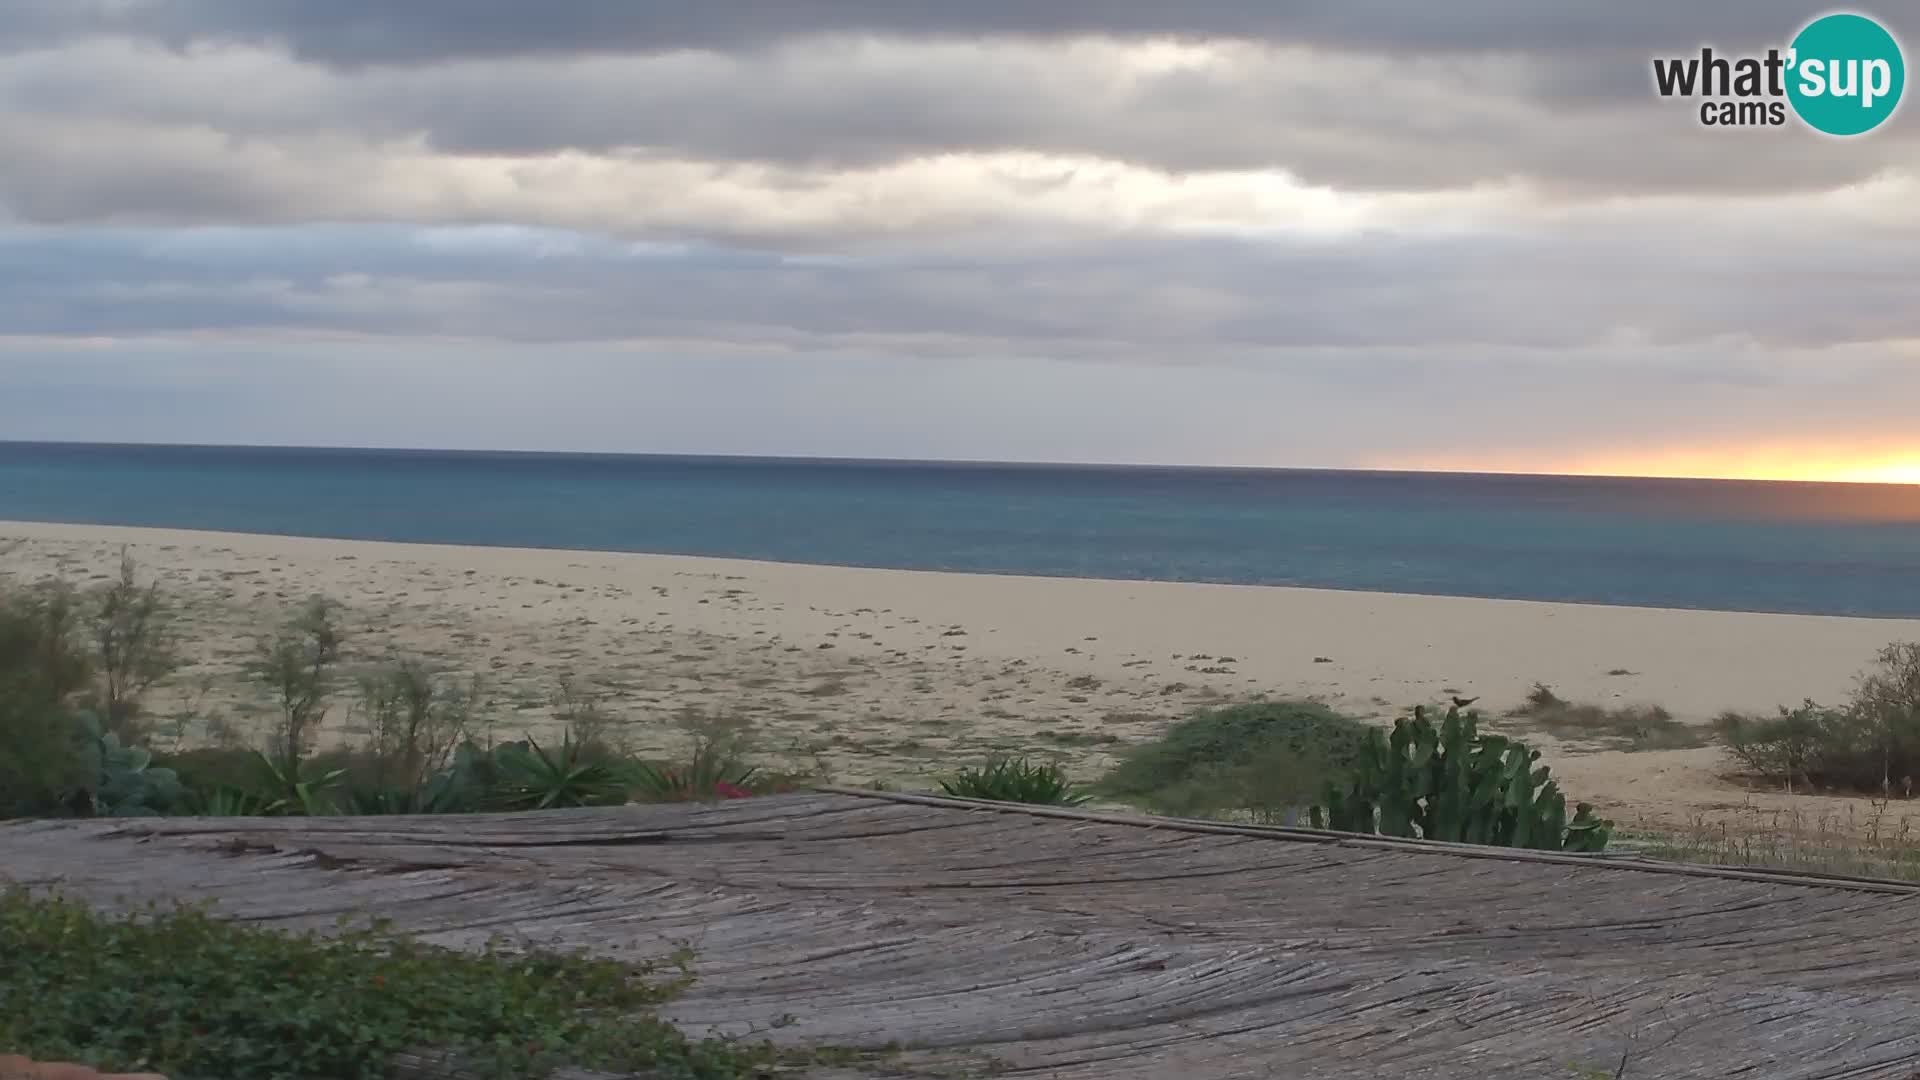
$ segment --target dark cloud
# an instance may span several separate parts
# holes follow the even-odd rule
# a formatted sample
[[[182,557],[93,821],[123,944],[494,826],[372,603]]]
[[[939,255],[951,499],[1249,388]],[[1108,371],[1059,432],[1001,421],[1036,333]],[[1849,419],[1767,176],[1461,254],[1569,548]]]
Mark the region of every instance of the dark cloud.
[[[1780,40],[1814,14],[1802,0],[1630,0],[1609,4],[1542,3],[1537,0],[1465,0],[1445,4],[1390,0],[979,0],[729,0],[565,0],[538,4],[515,0],[151,0],[129,4],[94,0],[16,0],[0,12],[0,40],[29,41],[90,32],[135,33],[178,44],[211,39],[281,42],[299,55],[337,64],[413,63],[457,57],[752,49],[798,35],[867,34],[952,37],[1105,35],[1228,38],[1372,51],[1421,52],[1659,50],[1741,38]]]
[[[261,52],[162,53],[95,41],[0,60],[0,205],[32,221],[80,221],[142,213],[154,220],[299,220],[302,213],[389,219],[369,156],[393,142],[444,155],[546,156],[562,152],[772,165],[788,173],[767,180],[797,188],[834,184],[837,174],[942,154],[1027,153],[1122,162],[1172,173],[1274,169],[1338,189],[1428,191],[1524,179],[1561,198],[1661,192],[1817,191],[1920,165],[1920,126],[1901,124],[1863,140],[1824,140],[1798,129],[1702,130],[1689,103],[1655,100],[1639,58],[1404,59],[1235,48],[1152,66],[1126,50],[1085,44],[1064,48],[818,43],[751,57],[701,55],[493,62],[335,72]],[[411,208],[431,220],[479,220],[504,208],[448,198],[443,206]],[[320,191],[304,177],[364,167]]]

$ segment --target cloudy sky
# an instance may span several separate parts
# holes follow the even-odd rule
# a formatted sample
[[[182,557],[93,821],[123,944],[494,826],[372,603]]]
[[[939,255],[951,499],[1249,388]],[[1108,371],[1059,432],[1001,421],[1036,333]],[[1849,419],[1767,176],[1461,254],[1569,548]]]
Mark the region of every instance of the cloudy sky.
[[[1920,479],[1920,112],[1910,103],[1872,135],[1834,140],[1797,126],[1716,132],[1651,90],[1652,57],[1782,46],[1819,8],[1783,0],[1630,0],[1606,5],[1507,0],[703,0],[0,0],[0,438],[457,447]],[[1915,49],[1920,0],[1878,0],[1875,13]]]

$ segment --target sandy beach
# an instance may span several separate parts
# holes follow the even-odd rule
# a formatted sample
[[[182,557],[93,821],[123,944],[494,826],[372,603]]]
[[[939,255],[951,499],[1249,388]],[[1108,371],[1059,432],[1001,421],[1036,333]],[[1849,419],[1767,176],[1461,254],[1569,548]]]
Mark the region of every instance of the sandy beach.
[[[207,737],[208,719],[245,733],[258,727],[271,705],[241,670],[255,643],[302,599],[318,592],[341,602],[350,636],[346,673],[402,651],[455,676],[481,676],[499,737],[551,731],[553,696],[565,681],[599,698],[635,750],[672,748],[690,715],[748,719],[767,757],[823,767],[835,782],[929,785],[932,775],[1001,750],[1053,756],[1090,779],[1125,745],[1151,737],[1199,705],[1255,698],[1311,698],[1384,723],[1415,705],[1468,695],[1496,719],[1541,681],[1569,700],[1606,705],[1661,704],[1683,721],[1704,723],[1722,709],[1765,711],[1806,698],[1838,702],[1881,645],[1920,638],[1920,621],[1647,609],[1262,587],[949,574],[618,553],[397,544],[238,534],[0,522],[0,574],[19,583],[57,574],[82,583],[112,572],[123,546],[176,603],[186,665],[151,696],[151,708],[189,741]],[[1566,789],[1627,823],[1682,827],[1735,811],[1863,818],[1868,801],[1782,794],[1733,779],[1718,748],[1623,753],[1534,735]],[[328,719],[338,735],[351,736],[351,696],[344,693]]]

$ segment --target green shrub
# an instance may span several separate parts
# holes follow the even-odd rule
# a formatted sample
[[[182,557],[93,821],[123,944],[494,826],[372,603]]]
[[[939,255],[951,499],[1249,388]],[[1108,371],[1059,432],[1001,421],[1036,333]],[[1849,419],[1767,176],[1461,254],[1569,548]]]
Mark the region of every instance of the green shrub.
[[[85,812],[87,801],[83,795],[93,777],[86,758],[87,740],[71,701],[87,687],[93,669],[86,652],[73,590],[56,584],[23,588],[0,588],[0,817],[60,815]]]
[[[1809,700],[1796,709],[1781,708],[1775,717],[1759,717],[1732,712],[1722,714],[1713,724],[1730,756],[1750,771],[1779,783],[1869,793],[1910,795],[1920,776],[1920,643],[1894,643],[1876,654],[1876,669],[1862,676],[1854,694],[1843,708],[1823,707]]]
[[[1160,739],[1129,749],[1095,788],[1100,794],[1162,813],[1186,816],[1250,815],[1261,820],[1290,820],[1318,797],[1325,784],[1350,771],[1371,727],[1310,701],[1245,704],[1205,709],[1172,726]]]
[[[1512,847],[1593,852],[1604,850],[1611,834],[1612,823],[1596,818],[1590,806],[1581,803],[1572,821],[1566,818],[1566,803],[1546,766],[1535,766],[1541,754],[1512,739],[1477,732],[1477,715],[1453,707],[1436,727],[1418,707],[1411,719],[1396,720],[1391,736],[1371,731],[1350,780],[1327,786],[1323,804],[1313,808],[1313,825],[1344,831]]]
[[[37,709],[64,704],[87,688],[93,670],[82,627],[82,610],[71,587],[57,581],[25,588],[0,588],[0,709]]]
[[[963,768],[950,778],[941,781],[941,788],[948,796],[1030,804],[1074,806],[1085,803],[1090,797],[1076,790],[1058,765],[1051,763],[1037,763],[1024,758],[995,757],[980,767]]]
[[[376,1080],[401,1052],[425,1050],[460,1055],[482,1076],[532,1077],[566,1065],[676,1078],[743,1078],[766,1074],[779,1056],[766,1045],[691,1041],[653,1014],[658,1005],[686,983],[683,977],[657,977],[655,971],[577,954],[515,951],[496,941],[477,954],[424,945],[379,926],[330,936],[290,935],[218,921],[195,909],[153,910],[134,920],[108,919],[73,901],[33,897],[18,889],[0,893],[0,953],[8,962],[0,987],[0,1047],[43,1060],[77,1061],[108,1070],[154,1070],[170,1075],[246,1080],[310,1077]]]
[[[358,682],[360,712],[369,733],[365,744],[341,766],[348,768],[349,785],[358,789],[419,790],[432,774],[448,764],[456,748],[472,737],[473,718],[481,696],[477,680],[464,687],[449,686],[434,676],[420,659],[398,656],[382,668],[362,674]]]
[[[1823,749],[1831,747],[1837,734],[1852,726],[1844,711],[1825,708],[1808,699],[1797,709],[1780,708],[1774,717],[1753,716],[1732,711],[1723,712],[1712,725],[1730,755],[1751,772],[1791,785],[1808,783],[1811,775],[1824,772]]]

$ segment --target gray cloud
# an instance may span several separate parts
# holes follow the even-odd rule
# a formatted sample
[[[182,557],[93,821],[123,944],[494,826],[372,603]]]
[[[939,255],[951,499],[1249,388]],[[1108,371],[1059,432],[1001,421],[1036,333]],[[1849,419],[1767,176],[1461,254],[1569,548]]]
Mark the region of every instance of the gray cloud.
[[[1470,0],[1444,5],[1388,0],[1190,0],[1175,5],[1152,0],[974,0],[732,0],[726,3],[686,3],[679,0],[578,0],[538,5],[515,0],[16,0],[0,17],[0,40],[45,41],[103,32],[143,35],[178,46],[209,40],[263,41],[286,45],[298,55],[336,64],[414,63],[461,57],[755,49],[787,38],[831,34],[967,38],[993,36],[1053,37],[1095,35],[1240,39],[1372,51],[1411,52],[1570,52],[1681,48],[1744,36],[1764,40],[1787,36],[1814,13],[1798,0],[1716,0],[1684,4],[1639,0],[1606,5],[1541,4],[1531,0]]]
[[[1819,191],[1889,172],[1920,172],[1920,126],[1905,122],[1870,138],[1839,143],[1793,129],[1703,131],[1687,104],[1653,99],[1641,57],[1526,54],[1437,59],[1241,46],[1154,58],[1110,44],[1039,45],[808,40],[748,56],[693,53],[617,58],[487,60],[341,72],[246,48],[175,53],[99,39],[0,59],[0,203],[27,220],[515,220],[561,169],[472,192],[417,174],[477,157],[541,158],[569,152],[618,161],[761,165],[782,172],[766,184],[816,191],[854,173],[942,155],[1021,153],[1125,163],[1174,175],[1272,169],[1347,191],[1433,191],[1523,179],[1563,199],[1662,191]],[[630,227],[613,213],[535,220],[572,227]],[[636,214],[632,205],[606,200],[653,231],[674,232],[672,214]],[[683,200],[697,169],[668,183],[669,201]],[[555,191],[551,201],[584,205],[577,191]]]
[[[1837,213],[1764,225],[1696,219],[1689,249],[1657,249],[1665,224],[1589,212],[1527,235],[1261,242],[1200,238],[1087,238],[1040,253],[875,255],[826,259],[707,247],[664,251],[552,231],[304,228],[254,231],[0,231],[0,325],[15,334],[140,336],[192,332],[323,332],[403,338],[453,337],[530,343],[619,341],[839,349],[881,347],[897,353],[945,356],[1005,352],[1101,356],[1167,364],[1276,349],[1665,347],[1714,345],[1810,348],[1920,338],[1920,264],[1912,259],[1920,228],[1850,222]],[[1737,359],[1727,377],[1748,378],[1753,371]]]

